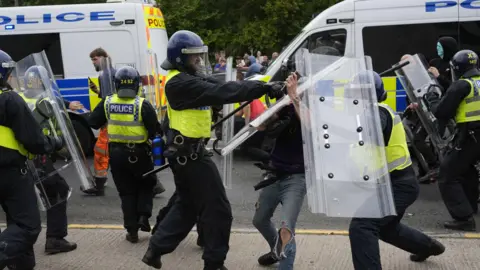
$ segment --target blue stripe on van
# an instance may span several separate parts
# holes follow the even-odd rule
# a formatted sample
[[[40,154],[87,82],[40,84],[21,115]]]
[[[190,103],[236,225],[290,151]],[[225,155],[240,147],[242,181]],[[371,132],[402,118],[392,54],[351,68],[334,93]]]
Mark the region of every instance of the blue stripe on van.
[[[407,97],[406,92],[403,87],[403,86],[398,78],[396,80],[396,111],[399,112],[403,112],[406,108],[407,104],[406,99]]]
[[[90,102],[89,91],[88,78],[82,78],[80,79],[62,79],[56,80],[57,84],[64,99],[71,101],[78,101],[82,103],[86,109],[91,110],[91,106]]]

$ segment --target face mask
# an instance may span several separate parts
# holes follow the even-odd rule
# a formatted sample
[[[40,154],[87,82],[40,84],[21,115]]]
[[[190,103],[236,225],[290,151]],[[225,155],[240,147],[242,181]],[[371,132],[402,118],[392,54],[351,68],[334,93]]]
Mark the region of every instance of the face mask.
[[[437,42],[437,53],[439,57],[443,59],[444,57],[444,51],[442,46],[440,42]]]

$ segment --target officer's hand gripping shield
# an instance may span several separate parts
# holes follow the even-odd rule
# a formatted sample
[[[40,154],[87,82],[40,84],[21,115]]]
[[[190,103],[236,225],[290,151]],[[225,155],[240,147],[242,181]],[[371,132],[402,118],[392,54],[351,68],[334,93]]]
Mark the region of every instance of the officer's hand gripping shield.
[[[304,143],[304,158],[306,173],[308,203],[313,213],[322,213],[328,216],[337,217],[379,218],[396,214],[385,152],[384,142],[375,91],[373,75],[365,71],[371,70],[371,59],[367,57],[356,58],[342,57],[327,67],[318,72],[315,67],[318,62],[318,55],[312,55],[305,51],[303,55],[305,73],[309,74],[299,86],[297,91],[301,96],[300,109],[300,115],[302,123],[302,135]],[[356,78],[362,74],[368,74],[362,76],[360,81]]]
[[[410,101],[418,104],[418,108],[415,110],[423,126],[429,135],[430,139],[434,146],[440,159],[442,158],[441,152],[447,145],[450,140],[448,140],[453,131],[449,131],[444,127],[440,128],[443,124],[447,125],[449,123],[439,123],[433,114],[429,110],[423,99],[424,95],[429,92],[436,92],[440,97],[442,94],[441,87],[437,81],[428,73],[426,64],[417,54],[398,63],[397,65],[400,65],[407,61],[410,63],[400,69],[396,70],[396,74],[404,88]]]
[[[61,138],[64,143],[64,147],[52,154],[48,155],[37,156],[29,166],[35,179],[36,187],[39,197],[42,202],[41,209],[48,209],[68,199],[71,194],[71,188],[64,184],[63,179],[70,179],[80,182],[82,188],[88,189],[93,187],[93,178],[87,164],[86,159],[74,130],[62,98],[56,86],[56,83],[47,58],[44,51],[32,54],[17,62],[16,71],[17,80],[21,86],[21,94],[32,110],[32,112],[42,128],[45,135]],[[28,90],[37,90],[42,88],[42,93],[34,96],[29,94]]]
[[[100,91],[101,91],[105,96],[114,94],[116,91],[114,80],[115,75],[114,72],[113,64],[110,57],[101,57],[99,61],[100,70],[98,79]]]
[[[220,155],[214,154],[213,159],[217,165],[219,169],[225,188],[230,189],[232,188],[232,181],[233,161],[233,151],[227,155]],[[215,141],[214,149],[218,150],[222,150],[226,145],[233,137],[234,133],[234,117],[232,116],[222,123],[221,130],[221,138],[216,138],[220,140]],[[236,80],[236,69],[233,69],[233,58],[229,57],[227,60],[227,66],[225,76],[225,82]],[[222,111],[224,117],[234,110],[234,104],[224,104]],[[216,131],[215,134],[219,134]]]

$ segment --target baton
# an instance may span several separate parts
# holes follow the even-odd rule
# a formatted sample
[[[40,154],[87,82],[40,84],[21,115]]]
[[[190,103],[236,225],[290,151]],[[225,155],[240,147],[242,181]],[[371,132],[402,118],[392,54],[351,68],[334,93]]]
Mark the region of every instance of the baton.
[[[392,67],[393,68],[390,68],[384,71],[379,74],[380,77],[384,75],[393,71],[395,71],[401,68],[402,68],[407,65],[411,63],[408,61],[407,61],[403,63]]]

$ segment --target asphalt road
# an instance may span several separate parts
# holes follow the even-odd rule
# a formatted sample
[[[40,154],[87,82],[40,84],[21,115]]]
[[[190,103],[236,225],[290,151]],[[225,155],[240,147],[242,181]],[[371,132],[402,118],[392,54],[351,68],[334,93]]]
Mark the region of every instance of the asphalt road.
[[[79,189],[78,180],[75,176],[72,167],[65,169],[63,174],[73,189],[68,206],[68,216],[70,224],[122,224],[122,216],[118,194],[110,174],[105,197],[97,197],[85,196]],[[251,222],[254,212],[258,192],[254,191],[253,186],[261,180],[261,170],[255,167],[251,161],[236,157],[232,173],[233,177],[233,188],[227,191],[233,209],[234,221],[233,228],[253,229]],[[418,200],[407,211],[404,222],[423,231],[438,233],[450,233],[441,226],[443,221],[448,220],[449,216],[438,192],[438,188],[436,184],[421,185],[421,191]],[[316,215],[309,212],[306,199],[296,227],[303,229],[348,230],[349,219],[343,218],[331,218],[320,215]],[[173,177],[169,169],[158,174],[167,191],[157,196],[154,200],[154,216],[167,202],[174,190]],[[277,221],[281,214],[280,206],[273,218]],[[4,212],[0,211],[0,222],[5,222]],[[154,222],[153,216],[150,223]]]

